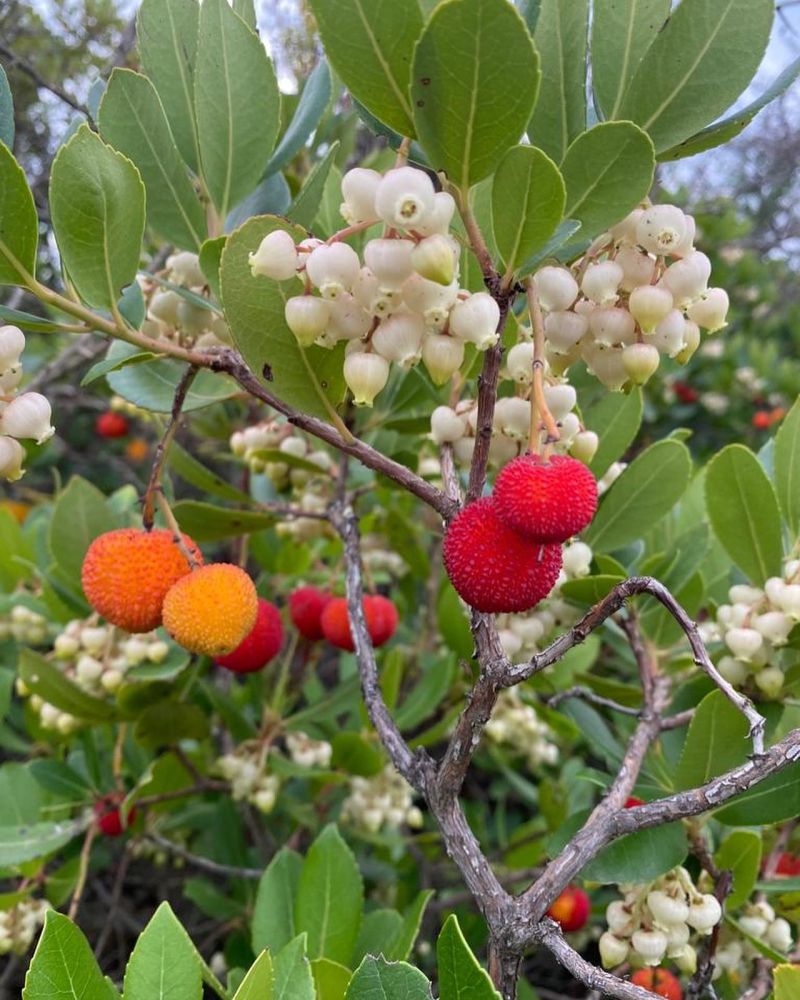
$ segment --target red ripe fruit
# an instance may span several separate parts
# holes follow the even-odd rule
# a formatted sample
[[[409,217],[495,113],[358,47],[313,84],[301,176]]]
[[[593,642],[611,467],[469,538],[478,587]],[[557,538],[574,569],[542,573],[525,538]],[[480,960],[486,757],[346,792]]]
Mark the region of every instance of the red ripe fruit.
[[[395,606],[389,599],[379,595],[366,595],[363,602],[364,613],[368,630],[374,647],[378,647],[386,643],[391,637],[396,629],[399,619]],[[321,623],[324,636],[330,643],[338,648],[352,652],[355,648],[350,628],[347,607],[347,600],[343,598],[332,598],[322,612]]]
[[[112,411],[108,411],[98,416],[95,422],[95,431],[100,436],[108,438],[118,438],[126,436],[129,431],[129,422],[122,414]]]
[[[784,851],[780,856],[775,870],[777,875],[794,876],[800,875],[800,858]]]
[[[561,569],[562,553],[560,545],[541,545],[533,543],[508,527],[497,515],[493,498],[484,497],[468,505],[451,522],[445,534],[443,546],[444,565],[454,587],[463,600],[478,611],[490,613],[511,613],[529,610],[550,593]]]
[[[764,430],[769,428],[771,424],[771,421],[769,412],[765,410],[759,410],[754,413],[751,422],[753,427],[757,429]]]
[[[134,823],[136,816],[136,808],[131,808],[127,814],[127,819],[124,825],[119,806],[122,800],[121,796],[114,794],[101,799],[94,804],[94,811],[100,832],[109,837],[117,837],[123,834]]]
[[[588,921],[591,908],[589,896],[583,889],[575,886],[568,886],[553,903],[548,911],[548,915],[559,924],[564,932],[570,932],[579,930],[585,926]]]
[[[629,796],[626,800],[624,804],[625,809],[632,808],[640,806],[645,804],[644,800],[641,799],[634,796]]]
[[[668,1000],[682,1000],[683,992],[679,981],[672,972],[663,968],[645,968],[635,971],[631,977],[630,982],[635,985],[640,986]]]
[[[284,633],[283,625],[279,610],[275,605],[259,597],[256,621],[251,631],[232,652],[215,660],[216,664],[236,673],[249,673],[261,670],[277,655],[283,645]]]
[[[557,455],[546,460],[537,455],[527,454],[513,460],[499,473],[495,484],[494,499],[498,516],[508,527],[534,541],[545,543],[563,542],[579,532],[591,522],[597,507],[597,486],[593,475],[583,463],[567,456]]]
[[[323,592],[312,586],[303,586],[292,592],[288,601],[291,620],[302,636],[312,641],[323,638],[321,616],[325,606],[333,599],[330,594]]]

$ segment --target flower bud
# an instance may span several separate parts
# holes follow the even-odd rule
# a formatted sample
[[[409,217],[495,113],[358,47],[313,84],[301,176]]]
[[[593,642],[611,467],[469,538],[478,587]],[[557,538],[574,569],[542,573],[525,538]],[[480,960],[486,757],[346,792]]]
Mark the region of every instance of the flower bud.
[[[682,309],[697,299],[705,292],[711,273],[711,262],[706,255],[698,251],[694,251],[687,256],[672,263],[665,271],[660,280],[660,285],[669,290],[673,297],[675,306]]]
[[[314,286],[318,288],[323,298],[334,300],[340,297],[345,291],[349,291],[357,279],[361,265],[358,255],[348,244],[339,242],[329,245],[323,245],[316,248],[306,258],[306,274]]]
[[[183,331],[190,334],[198,334],[206,330],[211,322],[213,314],[207,309],[185,299],[181,298],[176,307],[176,325]]]
[[[570,455],[586,464],[590,463],[596,453],[599,446],[599,440],[598,435],[594,432],[585,430],[579,432],[575,437],[570,447]]]
[[[436,444],[452,443],[464,437],[466,430],[464,421],[454,410],[447,406],[437,406],[431,414],[431,435]]]
[[[91,684],[97,681],[103,673],[103,664],[94,657],[87,654],[80,656],[75,667],[77,678],[84,683]]]
[[[668,942],[667,957],[673,957],[679,953],[688,942],[690,937],[690,927],[684,922],[665,925],[665,930],[667,934]]]
[[[25,347],[25,336],[18,327],[11,325],[0,326],[0,374],[4,373],[19,366],[20,359]]]
[[[634,343],[635,338],[635,322],[631,314],[625,309],[613,307],[603,307],[593,310],[589,317],[589,328],[596,343],[609,347]]]
[[[787,584],[783,590],[780,605],[783,610],[795,620],[800,620],[800,585],[796,584]]]
[[[768,923],[762,916],[755,914],[746,914],[741,916],[738,922],[742,930],[749,935],[758,939],[762,939],[766,934]]]
[[[349,225],[378,221],[379,217],[375,207],[375,196],[382,177],[380,173],[374,170],[365,168],[353,168],[345,173],[342,179],[341,188],[343,202],[340,207],[340,213]]]
[[[654,928],[650,930],[640,929],[634,932],[631,939],[632,946],[642,959],[643,965],[656,966],[661,962],[667,947],[667,935],[662,931]]]
[[[168,257],[166,261],[166,265],[170,272],[170,278],[176,284],[192,287],[205,286],[206,280],[200,267],[198,254],[187,251],[181,251]]]
[[[660,890],[655,890],[648,893],[647,898],[647,905],[656,921],[668,927],[672,925],[684,925],[689,913],[689,908],[686,902]]]
[[[329,322],[326,329],[318,342],[325,341],[324,346],[333,346],[326,343],[331,337],[333,343],[343,339],[353,341],[365,336],[372,325],[372,318],[369,313],[360,306],[351,294],[344,292],[338,299],[328,301]]]
[[[527,440],[530,431],[531,405],[529,401],[518,397],[503,397],[498,399],[496,404],[493,424],[499,433],[515,441]],[[516,450],[511,454],[507,454],[506,460],[516,456]]]
[[[301,347],[310,347],[324,331],[329,321],[329,307],[326,301],[311,295],[293,296],[287,300],[285,306],[285,316],[286,322]]]
[[[574,438],[580,431],[580,421],[576,413],[568,413],[558,420],[558,424],[560,432],[560,437],[559,442],[564,448],[568,448]]]
[[[716,897],[710,894],[704,894],[691,901],[686,922],[702,934],[708,934],[721,918],[722,913],[721,906]]]
[[[178,323],[178,307],[183,300],[177,293],[171,290],[167,290],[154,293],[149,304],[149,315],[170,327],[176,327]]]
[[[658,350],[653,344],[645,343],[634,343],[623,348],[622,355],[623,365],[632,382],[637,385],[644,385],[659,367],[660,357]]]
[[[570,384],[563,383],[554,385],[548,385],[544,387],[544,395],[546,403],[556,421],[562,421],[575,407],[577,400],[577,395],[575,390]]]
[[[773,699],[778,698],[782,691],[785,678],[782,670],[776,666],[771,666],[763,669],[755,675],[755,681],[756,685],[766,697]]]
[[[633,932],[634,926],[632,914],[625,904],[622,900],[616,900],[608,905],[605,916],[610,930],[615,934],[619,934],[626,936]]]
[[[567,354],[580,343],[588,331],[589,323],[587,317],[573,311],[555,311],[546,315],[544,323],[545,335],[548,343],[556,353]]]
[[[534,285],[542,308],[548,312],[568,310],[579,294],[578,284],[568,268],[555,266],[547,266],[537,271],[533,277]]]
[[[0,418],[0,432],[16,438],[34,438],[37,444],[42,444],[53,436],[55,429],[51,424],[51,407],[49,401],[41,394],[34,392],[26,392],[13,399],[4,409]]]
[[[738,940],[733,939],[722,947],[718,948],[715,954],[715,963],[722,969],[726,971],[732,971],[736,970],[742,960],[743,952],[742,943]]]
[[[250,253],[248,257],[249,265],[253,276],[265,276],[274,280],[281,281],[290,279],[295,275],[299,265],[299,259],[294,241],[288,232],[278,229],[265,236],[255,253]]]
[[[738,627],[726,631],[724,638],[726,644],[736,658],[748,663],[763,647],[763,638],[760,632],[752,628]]]
[[[455,211],[455,202],[452,196],[447,192],[441,191],[435,193],[433,207],[429,214],[414,227],[415,231],[423,236],[430,236],[438,233],[447,234]]]
[[[696,351],[700,344],[701,337],[698,325],[693,320],[686,320],[684,326],[683,343],[683,347],[675,356],[676,361],[681,364],[685,364],[689,361]]]
[[[778,611],[771,611],[754,617],[752,623],[754,628],[759,632],[774,646],[780,646],[785,644],[794,624],[786,614]]]
[[[0,436],[0,477],[10,482],[14,482],[20,479],[24,473],[22,466],[26,454],[24,448],[13,438],[5,436]]]
[[[613,934],[609,932],[604,932],[599,939],[599,947],[602,965],[606,969],[611,969],[621,964],[627,959],[629,948],[627,942],[618,938]]]
[[[646,250],[656,254],[670,254],[674,248],[680,245],[686,234],[687,226],[686,216],[678,207],[670,205],[659,205],[647,209],[638,220],[636,227],[636,242]]]
[[[641,207],[637,207],[628,214],[625,218],[610,229],[610,234],[612,238],[616,243],[633,244],[637,243],[636,230],[639,221],[645,213],[645,208]]]
[[[686,323],[682,313],[678,309],[673,309],[668,314],[659,324],[653,334],[648,336],[648,342],[654,345],[661,352],[672,358],[676,356],[683,349]]]
[[[788,921],[782,918],[777,918],[768,925],[766,936],[767,943],[777,950],[785,953],[790,950],[793,942],[791,926]]]
[[[522,341],[510,349],[506,358],[506,369],[510,378],[521,385],[528,385],[532,382],[534,349],[532,342]]]
[[[723,656],[717,665],[718,671],[727,681],[735,686],[741,686],[747,678],[749,670],[741,661],[729,656]]]
[[[424,337],[422,348],[422,360],[435,385],[443,385],[459,370],[464,359],[464,342],[455,337],[444,334],[431,333]]]
[[[678,951],[671,955],[677,966],[680,971],[689,976],[693,975],[697,967],[697,957],[696,950],[691,945],[687,943]]]
[[[417,364],[421,357],[421,348],[424,331],[423,319],[416,313],[398,312],[380,322],[372,337],[373,349],[388,360],[396,363],[402,368],[407,369]]]
[[[629,378],[622,359],[622,350],[589,343],[583,350],[583,356],[589,370],[609,391],[619,391]]]
[[[499,338],[497,327],[500,317],[499,307],[495,301],[488,293],[479,292],[471,295],[465,300],[457,302],[451,311],[449,322],[450,331],[455,337],[474,343],[478,350],[485,350],[495,345]]]
[[[653,333],[658,325],[667,315],[673,307],[673,300],[672,293],[666,288],[649,285],[636,288],[631,292],[629,302],[629,310],[634,319],[638,322],[644,333]]]
[[[587,298],[602,306],[613,305],[617,300],[618,296],[617,292],[624,273],[620,265],[613,261],[609,260],[598,263],[590,264],[585,271],[581,285],[581,289]]]
[[[354,404],[371,406],[376,396],[385,386],[389,376],[390,365],[388,361],[378,354],[361,351],[355,351],[346,356],[343,368],[344,378],[354,397]]]
[[[411,261],[414,270],[424,278],[445,286],[450,285],[456,276],[456,268],[458,260],[458,247],[451,239],[441,233],[426,238],[416,245],[411,252]]]
[[[379,216],[388,226],[411,230],[424,223],[435,207],[435,191],[432,182],[427,174],[420,170],[407,166],[391,169],[384,175],[377,187],[375,195],[375,208]]]
[[[458,287],[456,282],[446,286],[428,280],[415,272],[403,283],[402,290],[403,300],[410,310],[421,313],[427,328],[438,330],[442,329],[447,321],[451,309],[457,299]]]
[[[414,270],[412,259],[412,253],[415,247],[411,240],[403,239],[381,239],[369,240],[364,249],[364,257],[365,263],[378,279],[379,288],[398,289]]]
[[[711,334],[727,326],[726,318],[729,306],[729,299],[725,290],[721,288],[709,288],[699,300],[690,305],[687,311],[689,318]]]
[[[105,691],[112,693],[117,690],[122,684],[124,680],[124,675],[119,669],[109,669],[104,672],[100,678],[100,682]]]
[[[17,388],[22,380],[23,374],[22,364],[21,363],[15,368],[11,368],[0,374],[0,395],[11,395]]]
[[[630,292],[640,286],[649,286],[655,273],[655,259],[651,256],[632,246],[625,246],[620,249],[614,259],[623,268],[623,277],[620,287],[623,291]]]

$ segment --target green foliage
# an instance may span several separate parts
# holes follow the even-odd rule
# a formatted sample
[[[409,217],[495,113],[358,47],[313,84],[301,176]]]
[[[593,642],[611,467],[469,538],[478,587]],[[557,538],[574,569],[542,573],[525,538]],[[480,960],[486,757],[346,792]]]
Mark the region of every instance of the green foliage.
[[[19,266],[30,274],[34,273],[38,238],[37,216],[32,195],[24,174],[6,145],[0,142],[0,284],[23,284]]]
[[[691,723],[675,778],[676,789],[685,789],[704,784],[712,778],[745,762],[748,750],[748,723],[721,691],[713,691],[704,698],[697,708]]]
[[[732,889],[726,900],[726,905],[730,910],[734,910],[746,902],[753,890],[759,873],[762,851],[761,837],[757,832],[749,830],[735,830],[724,839],[714,857],[715,863],[720,870],[730,870],[733,875]]]
[[[451,914],[445,922],[437,942],[437,954],[439,974],[439,992],[441,1000],[495,1000],[499,995],[493,986],[490,978],[477,961],[466,941],[455,914]]]
[[[13,100],[6,73],[0,65],[0,142],[10,150],[13,148],[15,130]]]
[[[103,977],[84,935],[67,917],[55,912],[49,912],[46,917],[45,928],[33,957],[22,994],[23,1000],[45,1000],[55,994],[69,1000],[83,1000],[90,996],[99,1000],[113,1000],[117,995],[115,988]],[[150,997],[157,997],[157,993],[151,993]]]
[[[361,963],[350,981],[345,996],[347,1000],[428,1000],[431,995],[430,985],[423,973],[404,962],[391,963],[380,957],[366,956]]]
[[[800,401],[796,401],[782,422],[775,439],[774,461],[775,487],[781,510],[790,530],[796,534],[800,529]]]
[[[140,936],[132,953],[125,972],[124,994],[128,1000],[200,1000],[202,993],[202,981],[201,968],[192,945],[168,904],[162,903]]]

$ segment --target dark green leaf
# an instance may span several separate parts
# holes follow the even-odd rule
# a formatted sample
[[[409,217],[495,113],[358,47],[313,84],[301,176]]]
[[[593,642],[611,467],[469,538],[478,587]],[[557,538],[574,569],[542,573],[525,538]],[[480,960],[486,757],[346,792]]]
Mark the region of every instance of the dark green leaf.
[[[331,77],[326,60],[321,58],[305,83],[299,102],[290,122],[267,165],[267,173],[273,173],[288,163],[303,146],[318,124],[331,97]]]
[[[341,179],[334,165],[339,148],[338,140],[319,162],[315,164],[305,180],[293,203],[287,212],[287,217],[298,224],[310,228],[317,218],[329,178],[337,178],[336,189],[340,187]],[[323,238],[333,234],[320,231],[318,235]]]
[[[745,762],[749,751],[748,736],[749,725],[746,719],[730,702],[721,691],[715,690],[708,694],[697,707],[688,732],[675,778],[675,787],[679,790],[692,788],[703,784],[712,778]]]
[[[29,968],[22,993],[22,1000],[45,1000],[56,997],[61,1000],[109,1000],[117,994],[102,974],[83,933],[65,916],[51,909],[46,915],[44,929]],[[182,1000],[176,995],[173,1000]]]
[[[798,398],[782,422],[775,439],[774,463],[775,469],[775,484],[777,495],[783,515],[791,531],[796,535],[800,530],[800,398]]]
[[[13,101],[6,74],[2,66],[0,66],[0,140],[9,150],[13,149],[15,127]]]
[[[103,494],[89,482],[75,475],[57,497],[50,522],[48,537],[49,549],[58,566],[77,589],[81,576],[81,570],[86,551],[93,540],[101,534],[119,527],[119,520],[111,511]]]
[[[218,507],[206,502],[186,500],[179,502],[172,508],[181,529],[200,543],[211,542],[263,530],[275,524],[275,515],[270,513],[246,510],[236,510]]]
[[[193,485],[207,493],[229,501],[240,503],[248,503],[252,500],[247,494],[232,485],[215,472],[207,468],[191,454],[173,441],[168,452],[168,463],[174,472],[187,482]]]
[[[599,446],[589,466],[596,478],[601,478],[613,463],[621,458],[636,437],[641,423],[643,408],[642,390],[638,387],[628,394],[618,393],[604,393],[598,401],[584,412],[584,421],[587,428],[599,436]]]
[[[437,951],[440,1000],[497,1000],[499,995],[493,986],[490,978],[478,962],[464,937],[455,914],[451,914],[447,919],[437,941]]]
[[[794,763],[761,782],[752,789],[737,797],[717,811],[713,817],[719,821],[731,826],[761,826],[775,823],[797,816],[800,811],[800,764]]]
[[[738,830],[729,834],[722,843],[714,856],[715,863],[720,870],[730,870],[733,874],[733,888],[725,900],[728,911],[736,909],[745,903],[752,893],[759,873],[762,850],[761,836],[753,830]]]
[[[73,715],[79,719],[92,722],[109,721],[114,716],[114,710],[107,702],[86,693],[72,681],[56,666],[32,650],[23,648],[20,652],[18,671],[19,676],[31,691],[47,702],[54,705],[62,711]]]
[[[164,902],[158,908],[137,941],[126,968],[124,980],[124,993],[126,1000],[201,1000],[203,990],[202,985],[201,965],[185,931],[179,923],[168,903]]]
[[[17,285],[24,284],[24,278],[19,271],[20,265],[30,276],[35,273],[36,257],[38,238],[38,220],[32,194],[23,171],[6,145],[0,143],[0,285],[5,284]]]
[[[382,958],[366,956],[352,976],[345,995],[346,1000],[430,1000],[431,995],[430,983],[421,971],[404,962],[389,962]]]
[[[303,865],[302,857],[288,848],[282,847],[273,858],[259,881],[251,928],[253,949],[257,952],[266,948],[275,953],[280,952],[276,961],[276,992],[282,977],[282,970],[297,963],[295,952],[299,946],[300,953],[304,955],[304,947],[301,939],[295,937],[294,903]],[[288,951],[290,941],[293,949],[291,962],[280,956]]]

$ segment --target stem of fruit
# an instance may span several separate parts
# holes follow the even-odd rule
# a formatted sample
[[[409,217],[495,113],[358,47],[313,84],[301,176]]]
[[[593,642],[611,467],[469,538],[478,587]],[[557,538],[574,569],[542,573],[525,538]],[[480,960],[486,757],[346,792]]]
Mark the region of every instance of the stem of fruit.
[[[285,655],[282,661],[280,669],[270,701],[271,708],[275,715],[281,717],[285,702],[285,695],[291,667],[297,648],[299,635],[296,631],[293,635]]]
[[[92,821],[87,829],[80,853],[78,875],[68,911],[68,917],[72,922],[76,918],[87,878],[92,845],[98,831],[97,819],[93,817]]]
[[[118,728],[113,752],[112,763],[112,772],[115,785],[118,791],[124,792],[124,783],[122,775],[123,765],[123,749],[127,731],[127,723],[121,722]]]
[[[175,542],[186,559],[192,570],[196,569],[200,566],[194,554],[186,544],[177,521],[167,500],[159,486],[155,494],[160,510],[169,529],[172,532]]]
[[[526,292],[532,328],[534,345],[531,406],[531,419],[529,437],[529,451],[534,454],[540,454],[540,430],[542,425],[547,433],[545,446],[559,440],[560,434],[557,424],[547,404],[544,392],[543,375],[545,363],[545,339],[543,318],[540,305],[533,280],[529,278],[526,282]]]

